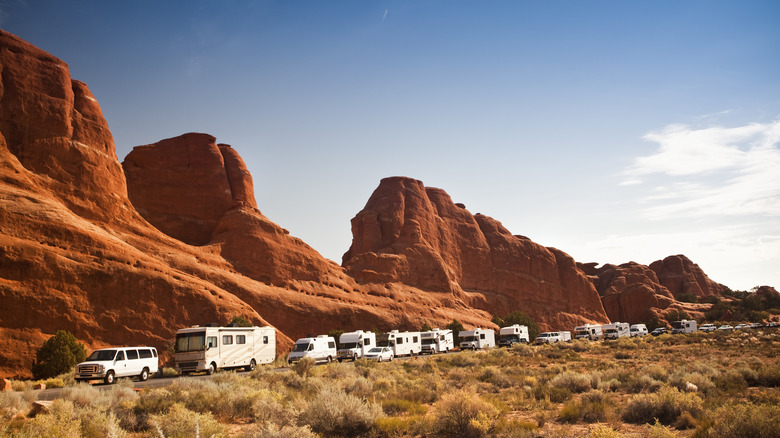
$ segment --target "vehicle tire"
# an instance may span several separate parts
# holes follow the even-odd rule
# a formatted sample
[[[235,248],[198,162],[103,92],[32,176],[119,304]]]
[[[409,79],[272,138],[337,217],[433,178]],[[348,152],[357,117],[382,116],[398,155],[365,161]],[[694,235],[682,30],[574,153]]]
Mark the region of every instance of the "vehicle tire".
[[[341,363],[342,363],[343,359],[344,358],[338,358],[338,362]]]
[[[380,363],[382,362],[382,360],[381,356],[378,356],[377,358],[377,362]]]
[[[148,368],[144,368],[138,377],[140,382],[143,382],[147,380],[149,376],[149,372]]]
[[[108,371],[104,379],[105,384],[110,385],[115,383],[116,381],[114,371]]]
[[[395,357],[391,355],[389,359],[390,362],[392,362],[394,358]]]
[[[328,364],[330,364],[332,361],[332,357],[330,356],[328,356],[326,362]]]
[[[354,354],[352,358],[353,362],[357,360],[357,358],[358,358],[356,354]]]
[[[215,373],[217,369],[215,363],[211,362],[213,363],[210,363],[206,371],[207,375],[211,375]]]
[[[255,359],[251,359],[250,364],[247,366],[245,368],[246,371],[250,372],[254,370],[256,366],[256,362]]]

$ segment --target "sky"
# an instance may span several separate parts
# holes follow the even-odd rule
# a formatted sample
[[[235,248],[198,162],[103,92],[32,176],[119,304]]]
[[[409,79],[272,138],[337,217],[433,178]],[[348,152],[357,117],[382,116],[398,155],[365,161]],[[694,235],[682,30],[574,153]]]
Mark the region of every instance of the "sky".
[[[68,63],[72,77],[86,83],[99,102],[113,134],[120,162],[135,147],[190,132],[206,132],[237,150],[252,173],[259,210],[338,264],[352,240],[350,220],[361,210],[383,177],[408,176],[442,189],[471,212],[492,216],[513,233],[566,252],[581,262],[649,264],[670,255],[685,254],[716,281],[738,291],[764,285],[780,286],[780,1],[656,0],[370,1],[216,1],[0,0],[0,26]]]

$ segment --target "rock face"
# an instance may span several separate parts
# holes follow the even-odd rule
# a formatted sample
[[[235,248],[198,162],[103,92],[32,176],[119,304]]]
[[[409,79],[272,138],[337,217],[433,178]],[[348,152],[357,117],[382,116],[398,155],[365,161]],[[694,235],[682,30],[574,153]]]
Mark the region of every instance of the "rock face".
[[[422,289],[447,293],[477,308],[500,315],[521,309],[549,328],[565,328],[581,322],[608,322],[594,286],[577,267],[573,259],[561,251],[539,245],[524,237],[514,236],[497,221],[481,214],[473,215],[461,205],[455,204],[443,190],[424,187],[423,182],[403,177],[383,179],[362,211],[352,220],[353,243],[342,259],[347,272],[361,283],[399,282]]]
[[[717,283],[712,280],[703,272],[699,266],[683,255],[668,256],[665,259],[653,262],[649,266],[656,274],[661,285],[670,291],[674,297],[678,297],[683,294],[700,298],[710,296],[719,296],[729,288],[725,286]]]

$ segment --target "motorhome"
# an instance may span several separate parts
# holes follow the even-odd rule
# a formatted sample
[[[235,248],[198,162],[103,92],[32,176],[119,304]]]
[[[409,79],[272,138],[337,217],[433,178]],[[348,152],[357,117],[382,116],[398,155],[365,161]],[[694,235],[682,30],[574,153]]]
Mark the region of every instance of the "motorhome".
[[[575,339],[586,339],[594,341],[599,340],[603,338],[602,325],[586,324],[584,325],[575,327]]]
[[[697,331],[697,322],[694,320],[681,320],[672,322],[672,333],[677,334],[692,333]]]
[[[357,331],[340,334],[339,343],[340,346],[337,353],[339,362],[343,361],[345,359],[350,359],[355,360],[363,357],[372,348],[376,346],[376,333],[359,330]]]
[[[630,328],[628,323],[614,322],[615,323],[606,324],[602,326],[602,330],[604,334],[604,339],[617,339],[621,337],[625,337],[630,335]]]
[[[528,326],[516,324],[514,325],[500,328],[498,345],[501,347],[510,347],[516,343],[529,343],[529,337]]]
[[[204,371],[211,374],[222,368],[244,368],[249,371],[254,369],[257,364],[272,363],[276,357],[276,346],[275,329],[269,326],[261,327],[255,327],[219,326],[215,324],[208,324],[204,326],[195,326],[178,330],[176,334],[174,350],[175,369],[182,374],[199,371]]]
[[[421,352],[429,354],[441,353],[445,353],[454,348],[454,342],[452,330],[435,328],[435,329],[421,333]]]
[[[567,331],[562,331],[558,332],[544,332],[539,335],[535,340],[535,344],[539,344],[548,343],[546,344],[561,342],[569,342],[572,340],[571,336],[571,332]]]
[[[150,375],[157,373],[159,360],[156,349],[152,347],[119,347],[96,350],[92,352],[85,362],[80,363],[76,366],[75,381],[84,381],[101,380],[107,384],[114,384],[117,378],[124,377],[137,377],[141,381],[147,380]]]
[[[390,347],[393,351],[394,357],[403,356],[410,356],[420,354],[422,350],[421,337],[420,332],[401,332],[398,330],[393,330],[390,332],[382,334],[377,336],[377,345],[381,347]]]
[[[474,350],[495,347],[495,334],[493,330],[484,328],[474,328],[476,329],[461,331],[459,333],[460,344],[459,346],[461,350],[468,349]]]
[[[630,326],[630,337],[635,337],[648,335],[649,333],[647,328],[645,324],[634,324]]]
[[[288,362],[291,364],[295,363],[305,357],[309,357],[315,360],[315,362],[322,362],[329,363],[337,358],[336,340],[331,336],[324,335],[320,335],[316,337],[308,337],[297,340],[288,356]]]

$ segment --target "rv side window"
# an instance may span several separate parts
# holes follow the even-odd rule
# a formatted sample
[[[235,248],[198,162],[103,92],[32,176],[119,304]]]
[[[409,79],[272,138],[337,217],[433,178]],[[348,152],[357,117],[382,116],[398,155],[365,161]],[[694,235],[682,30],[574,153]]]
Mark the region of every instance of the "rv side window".
[[[223,335],[222,338],[222,344],[225,345],[232,345],[233,343],[233,336],[231,335]]]
[[[139,351],[139,357],[142,359],[153,358],[151,350],[147,349],[142,349],[140,350]]]
[[[419,342],[418,341],[418,337],[416,336],[415,336],[412,338],[412,342],[415,343]]]
[[[126,350],[127,359],[130,360],[138,359],[138,354],[137,350]]]
[[[263,344],[268,344],[269,340],[268,342],[268,336],[263,336]]]
[[[217,346],[217,337],[215,336],[209,336],[211,337],[207,337],[207,348],[216,348]]]
[[[236,335],[236,344],[246,344],[246,336],[244,335]]]
[[[364,345],[366,346],[370,346],[371,344],[371,340],[370,338],[366,338],[365,340],[364,338]]]
[[[485,339],[486,337],[486,335],[484,334],[480,334],[480,339]]]
[[[117,354],[116,360],[118,361],[125,360],[125,356],[123,351],[119,351]]]
[[[328,348],[335,348],[335,342],[329,341],[328,344]]]
[[[444,341],[445,340],[445,336],[443,335],[441,335],[440,338],[440,340]]]
[[[397,341],[396,343],[399,345],[403,344],[403,338],[399,338],[395,341]]]

